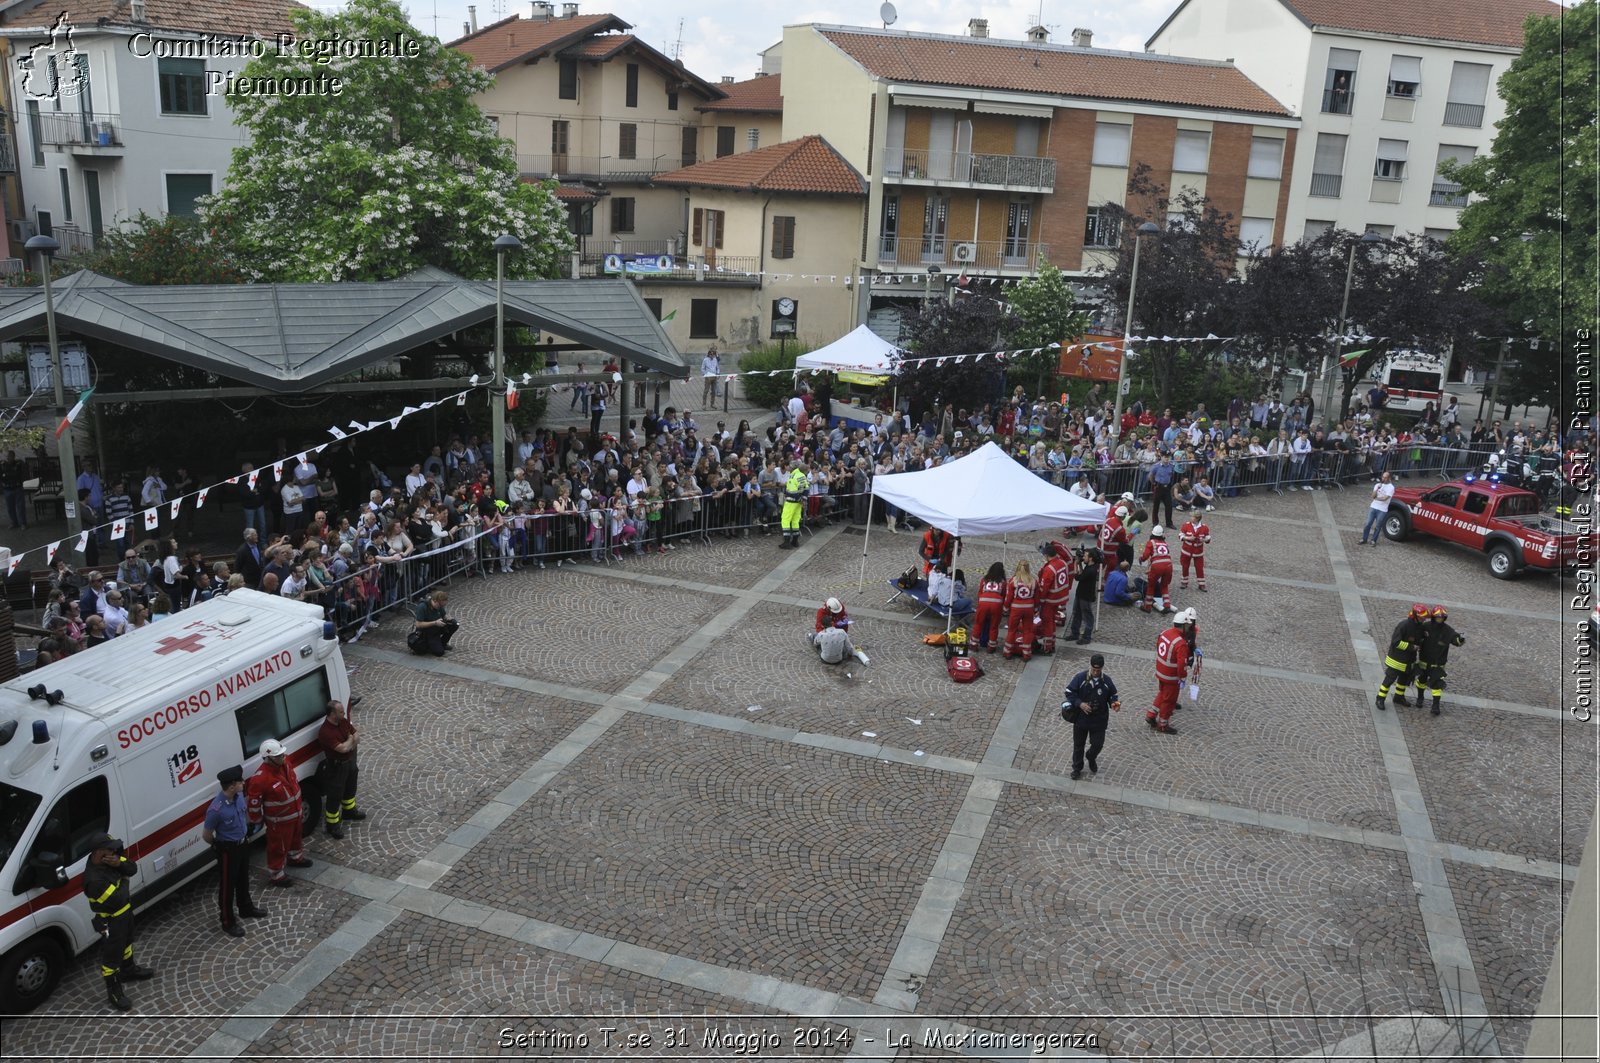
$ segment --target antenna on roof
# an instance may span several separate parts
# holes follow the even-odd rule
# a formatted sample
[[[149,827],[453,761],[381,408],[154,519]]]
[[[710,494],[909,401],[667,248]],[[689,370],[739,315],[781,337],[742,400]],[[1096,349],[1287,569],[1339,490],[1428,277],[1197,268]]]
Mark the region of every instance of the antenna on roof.
[[[678,23],[678,31],[676,41],[673,47],[672,58],[676,61],[681,61],[682,40],[682,36],[684,24],[684,20],[681,16]]]
[[[889,0],[885,0],[885,2],[881,5],[879,14],[885,29],[894,24],[897,19],[897,12],[895,7]]]

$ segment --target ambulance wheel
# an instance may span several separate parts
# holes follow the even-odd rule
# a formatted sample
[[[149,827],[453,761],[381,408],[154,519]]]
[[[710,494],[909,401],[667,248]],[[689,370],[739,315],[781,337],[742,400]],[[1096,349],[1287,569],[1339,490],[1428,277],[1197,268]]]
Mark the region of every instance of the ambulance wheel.
[[[1404,510],[1396,509],[1391,509],[1385,516],[1382,523],[1382,528],[1386,537],[1393,541],[1405,541],[1411,533],[1411,522],[1409,516]]]
[[[0,1011],[8,1013],[23,1013],[31,1010],[48,998],[63,973],[65,958],[60,945],[49,935],[41,934],[25,942],[0,959]]]

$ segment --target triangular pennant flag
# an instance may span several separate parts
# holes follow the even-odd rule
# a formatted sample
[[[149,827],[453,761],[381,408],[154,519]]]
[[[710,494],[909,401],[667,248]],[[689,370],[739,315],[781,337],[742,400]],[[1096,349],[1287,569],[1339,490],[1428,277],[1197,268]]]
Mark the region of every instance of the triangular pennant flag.
[[[159,513],[157,508],[153,507],[144,510],[144,525],[146,530],[155,530],[159,524]]]
[[[676,316],[677,311],[675,308],[660,319],[660,323],[664,324],[673,321]]]
[[[967,356],[957,356],[954,362],[958,365],[963,364]]]
[[[456,396],[456,406],[464,406],[466,402],[467,394],[465,391]]]
[[[306,453],[303,452],[296,455],[297,464],[304,464],[306,461]]]
[[[275,480],[281,481],[283,477],[283,461],[278,461],[272,467]]]
[[[170,504],[170,519],[176,520],[180,514],[182,498],[173,500]]]
[[[253,491],[256,487],[258,478],[260,474],[260,470],[253,470],[248,475],[248,489]]]
[[[438,405],[438,401],[433,400],[422,402],[420,410],[424,411],[432,409],[434,406]]]
[[[356,421],[350,422],[348,427],[350,428],[352,433],[359,433],[365,431],[366,427],[363,423]]]
[[[239,474],[226,480],[225,483],[229,485],[237,485],[242,477]]]
[[[126,532],[126,520],[116,520],[112,526],[112,538],[118,540],[124,539]]]
[[[321,454],[330,444],[322,444],[312,449],[312,454]]]
[[[24,555],[20,554],[13,557],[9,563],[8,576],[14,574],[16,570],[21,564]]]
[[[337,441],[347,438],[347,434],[342,430],[335,426],[328,429],[329,433],[333,435]]]
[[[388,423],[391,429],[396,429],[401,419],[398,415],[390,420]]]
[[[401,414],[402,417],[408,416],[415,413],[420,412],[418,408],[408,405],[403,407]]]
[[[46,547],[47,565],[53,563],[59,548],[59,543],[51,543]]]
[[[515,382],[508,382],[505,397],[505,401],[507,410],[515,410],[519,402],[519,396]]]
[[[208,497],[209,491],[209,487],[199,491],[196,497],[196,509],[204,508],[203,507]]]
[[[77,552],[82,553],[86,553],[86,549],[89,535],[89,531],[83,531],[80,534],[76,547]]]

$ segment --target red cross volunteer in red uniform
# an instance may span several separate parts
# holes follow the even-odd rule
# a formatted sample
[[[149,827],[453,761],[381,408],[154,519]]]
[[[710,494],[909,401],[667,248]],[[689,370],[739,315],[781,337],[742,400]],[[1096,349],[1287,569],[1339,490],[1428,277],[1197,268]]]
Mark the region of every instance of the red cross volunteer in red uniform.
[[[1180,590],[1189,587],[1189,574],[1192,561],[1197,579],[1198,591],[1206,591],[1204,564],[1205,547],[1211,542],[1211,530],[1203,514],[1195,513],[1182,527],[1180,534],[1181,548],[1180,552],[1181,572]]]
[[[1068,551],[1061,543],[1052,541],[1039,545],[1039,552],[1046,557],[1038,577],[1036,589],[1039,604],[1036,634],[1037,652],[1046,655],[1055,653],[1055,629],[1064,619],[1064,609],[1068,602],[1072,588],[1072,568]]]
[[[1171,612],[1167,599],[1167,593],[1171,583],[1173,571],[1170,549],[1165,540],[1165,528],[1158,524],[1153,526],[1148,540],[1140,558],[1141,563],[1148,564],[1148,577],[1145,597],[1141,607],[1144,612],[1158,611],[1164,613]]]
[[[996,652],[1003,637],[1001,628],[1006,595],[1007,582],[1002,562],[997,561],[992,564],[978,586],[973,634],[973,643],[991,653]]]
[[[1190,647],[1187,630],[1195,623],[1194,609],[1186,609],[1174,616],[1174,625],[1163,632],[1157,640],[1155,670],[1158,687],[1152,710],[1147,713],[1147,724],[1162,734],[1177,734],[1170,721],[1172,712],[1176,708],[1183,681],[1187,676],[1190,657]]]
[[[284,745],[276,739],[267,739],[261,746],[263,762],[246,786],[247,810],[251,823],[266,823],[268,884],[285,888],[293,884],[286,872],[285,865],[300,868],[312,866],[312,861],[306,858],[302,841],[303,809],[300,785],[294,768],[286,762]]]
[[[1105,573],[1116,569],[1118,560],[1118,546],[1132,542],[1124,523],[1130,514],[1126,505],[1118,505],[1099,531],[1099,545],[1102,556],[1102,582]]]
[[[1032,660],[1035,631],[1034,617],[1037,603],[1035,583],[1030,567],[1026,561],[1019,561],[1007,586],[1004,606],[1007,617],[1007,639],[1003,654],[1008,659],[1020,655],[1024,661]]]

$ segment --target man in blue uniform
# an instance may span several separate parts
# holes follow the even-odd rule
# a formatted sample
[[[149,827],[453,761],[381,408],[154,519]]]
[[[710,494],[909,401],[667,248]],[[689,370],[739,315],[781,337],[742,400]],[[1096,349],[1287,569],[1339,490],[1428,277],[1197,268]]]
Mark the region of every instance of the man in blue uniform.
[[[1062,708],[1063,719],[1073,724],[1073,756],[1071,779],[1080,780],[1086,761],[1091,774],[1098,774],[1097,757],[1103,748],[1110,712],[1121,710],[1116,685],[1103,671],[1104,659],[1102,654],[1091,655],[1089,669],[1077,673],[1067,687]]]

